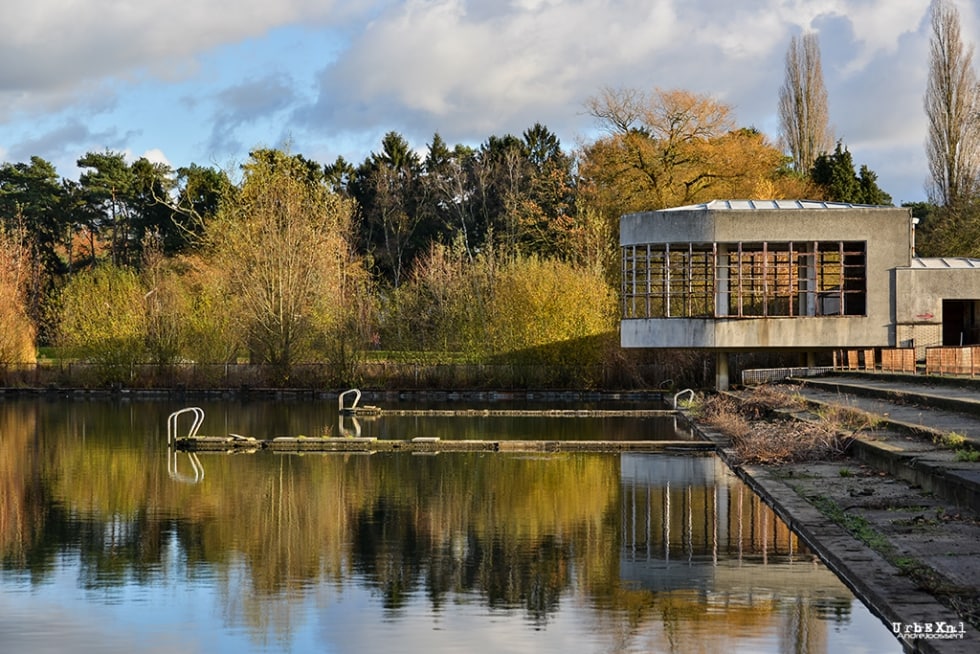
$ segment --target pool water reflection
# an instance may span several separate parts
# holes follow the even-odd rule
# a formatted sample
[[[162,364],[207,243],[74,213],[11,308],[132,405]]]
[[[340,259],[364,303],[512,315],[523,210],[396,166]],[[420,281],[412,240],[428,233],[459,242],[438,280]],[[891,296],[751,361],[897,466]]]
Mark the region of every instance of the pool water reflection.
[[[19,400],[0,403],[0,643],[11,651],[372,652],[376,651],[551,652],[743,651],[860,652],[902,651],[896,640],[763,504],[714,457],[631,454],[559,454],[538,456],[474,453],[411,455],[200,455],[201,475],[193,474],[190,456],[179,452],[168,462],[163,428],[166,415],[176,407],[164,402],[39,402]],[[315,402],[260,407],[212,403],[205,423],[265,433],[302,433],[315,423],[331,424],[336,417]],[[603,431],[582,418],[582,432]],[[576,422],[561,418],[561,430],[573,430]]]

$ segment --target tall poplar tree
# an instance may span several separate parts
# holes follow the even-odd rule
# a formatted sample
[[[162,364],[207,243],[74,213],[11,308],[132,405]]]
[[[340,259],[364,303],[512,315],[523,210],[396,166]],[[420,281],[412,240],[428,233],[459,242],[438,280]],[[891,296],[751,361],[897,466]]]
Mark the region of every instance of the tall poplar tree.
[[[832,150],[834,139],[829,124],[829,116],[826,89],[824,85],[819,44],[816,33],[809,32],[799,37],[792,37],[786,56],[785,81],[779,92],[780,137],[792,158],[792,165],[797,172],[804,175],[810,171],[817,157]]]
[[[961,39],[958,9],[948,0],[934,0],[931,6],[931,32],[928,82],[924,102],[928,123],[928,133],[926,149],[930,173],[928,192],[931,201],[955,214],[977,192],[980,175],[980,89],[972,64],[973,46],[965,47]]]

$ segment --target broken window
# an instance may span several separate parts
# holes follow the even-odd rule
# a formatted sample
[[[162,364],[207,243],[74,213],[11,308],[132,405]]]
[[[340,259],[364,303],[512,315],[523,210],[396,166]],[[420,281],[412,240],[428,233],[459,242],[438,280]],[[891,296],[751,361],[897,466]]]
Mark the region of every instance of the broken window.
[[[866,310],[866,248],[863,242],[824,241],[801,243],[762,242],[692,244],[646,244],[623,247],[623,318],[682,317],[774,317],[864,315]]]

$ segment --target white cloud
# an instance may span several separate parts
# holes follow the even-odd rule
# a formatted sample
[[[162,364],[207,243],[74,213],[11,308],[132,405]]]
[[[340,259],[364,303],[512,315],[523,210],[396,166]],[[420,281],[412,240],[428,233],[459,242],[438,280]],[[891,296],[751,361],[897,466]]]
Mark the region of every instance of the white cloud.
[[[155,164],[162,164],[167,166],[171,166],[171,163],[162,150],[158,148],[155,148],[144,151],[141,157]]]
[[[519,133],[537,121],[557,132],[567,147],[593,126],[582,110],[585,99],[603,87],[680,88],[710,94],[733,105],[738,122],[773,132],[785,50],[792,35],[810,29],[819,31],[833,123],[858,160],[878,171],[881,184],[900,200],[921,189],[925,171],[921,95],[925,85],[925,49],[928,38],[927,0],[467,0],[370,0],[360,3],[318,0],[153,0],[120,3],[116,0],[5,0],[4,24],[15,25],[0,41],[0,152],[5,156],[57,153],[66,158],[84,153],[76,148],[129,147],[135,151],[198,152],[198,162],[292,135],[294,150],[335,153],[338,143],[377,146],[383,133],[396,129],[418,146],[438,131],[450,142],[480,142],[492,134]],[[965,41],[980,43],[980,7],[971,0],[958,0]],[[153,95],[157,102],[174,102],[149,116],[145,105],[126,107],[149,88],[181,88]]]
[[[198,56],[221,45],[261,37],[274,28],[290,24],[313,25],[343,24],[361,10],[328,0],[146,0],[122,3],[115,0],[4,0],[4,24],[9,27],[0,43],[0,106],[5,106],[7,114],[53,108],[70,102],[94,82],[111,78],[134,81],[147,75],[169,82],[198,72]]]

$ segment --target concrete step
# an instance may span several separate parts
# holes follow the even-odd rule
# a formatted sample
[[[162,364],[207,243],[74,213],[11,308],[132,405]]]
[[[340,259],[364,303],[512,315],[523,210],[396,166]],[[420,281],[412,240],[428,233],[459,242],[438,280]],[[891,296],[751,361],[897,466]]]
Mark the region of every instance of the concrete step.
[[[972,412],[978,402],[962,389],[943,394],[944,386],[931,387],[909,384],[906,389],[893,382],[884,384],[852,379],[827,378],[799,380],[798,392],[814,410],[827,405],[849,406],[875,416],[877,424],[872,433],[858,436],[852,446],[850,453],[856,459],[935,494],[957,505],[980,511],[980,463],[957,460],[957,450],[980,450],[980,416]],[[958,445],[950,442],[950,435],[955,433],[963,439]]]
[[[980,417],[980,379],[924,377],[920,376],[830,375],[831,376],[794,379],[793,382],[812,388],[818,388],[841,394],[848,394],[908,405],[919,405],[933,409],[940,409]]]

